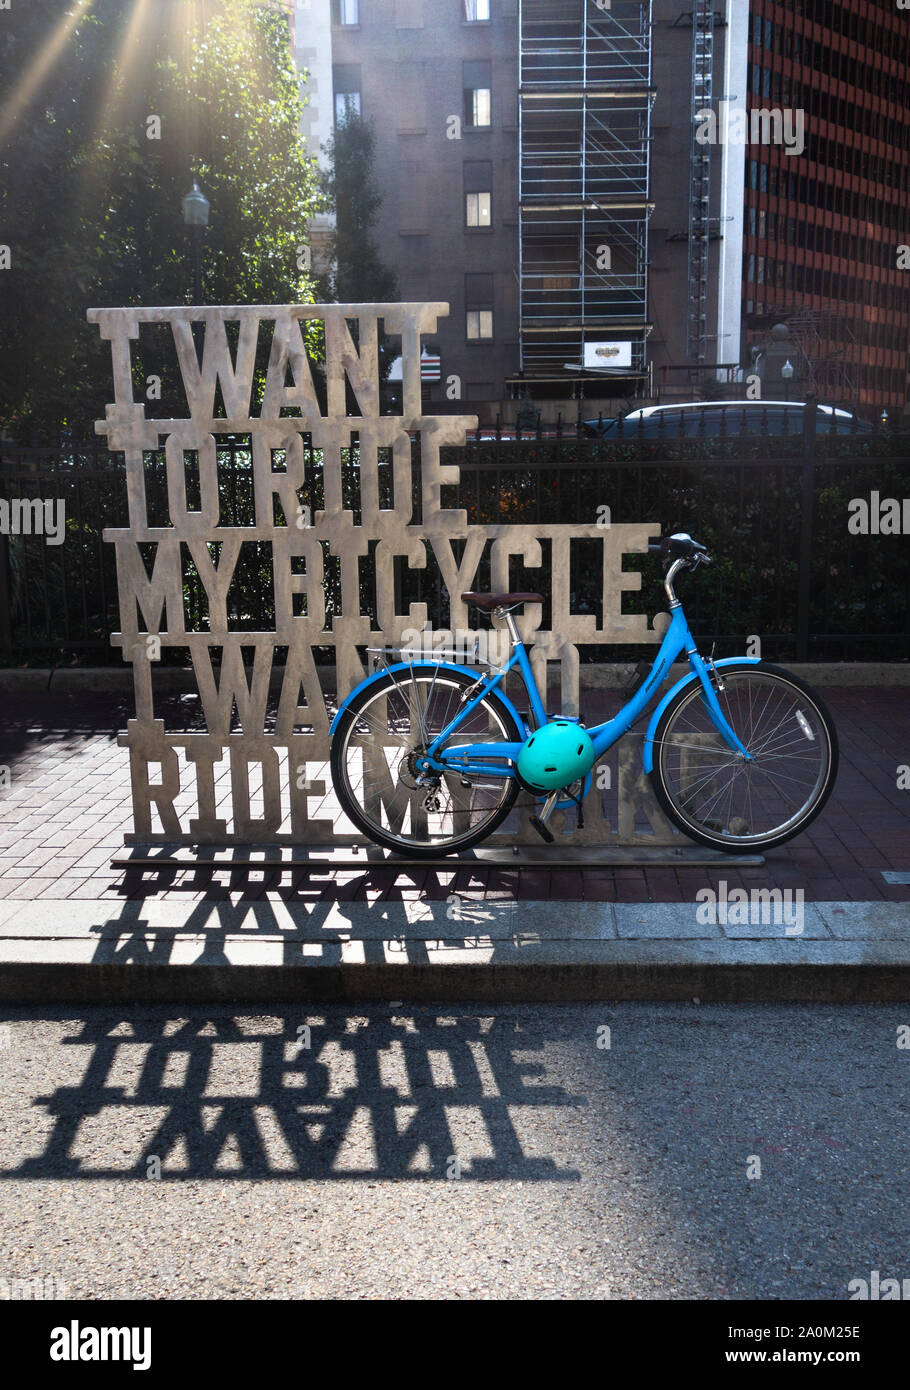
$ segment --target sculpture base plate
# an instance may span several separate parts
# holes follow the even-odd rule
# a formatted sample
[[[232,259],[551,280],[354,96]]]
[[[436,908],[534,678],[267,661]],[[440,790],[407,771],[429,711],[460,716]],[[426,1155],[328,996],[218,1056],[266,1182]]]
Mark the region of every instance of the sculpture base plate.
[[[265,846],[246,845],[186,847],[145,842],[129,845],[129,852],[113,856],[111,866],[120,869],[277,869],[283,871],[324,873],[341,870],[411,869],[416,867],[449,869],[476,868],[595,869],[641,867],[761,867],[765,861],[761,854],[729,854],[688,843],[682,845],[554,846],[539,845],[487,845],[455,855],[439,855],[431,858],[392,854],[372,845],[306,846],[269,845]]]

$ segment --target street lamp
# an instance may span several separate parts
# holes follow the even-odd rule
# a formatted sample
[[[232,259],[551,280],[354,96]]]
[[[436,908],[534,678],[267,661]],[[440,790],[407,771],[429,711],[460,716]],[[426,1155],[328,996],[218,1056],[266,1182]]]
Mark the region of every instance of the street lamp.
[[[795,374],[795,370],[792,363],[788,358],[781,368],[781,376],[785,384],[785,398],[788,403],[790,399],[790,384]]]
[[[182,200],[183,217],[186,225],[192,230],[194,255],[194,301],[198,306],[202,301],[202,246],[204,230],[208,224],[210,204],[199,186],[198,180],[194,178],[192,187]]]

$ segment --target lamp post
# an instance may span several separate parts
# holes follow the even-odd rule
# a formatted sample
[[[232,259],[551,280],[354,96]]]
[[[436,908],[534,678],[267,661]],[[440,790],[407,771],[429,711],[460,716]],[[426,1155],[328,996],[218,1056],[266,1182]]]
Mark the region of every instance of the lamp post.
[[[789,404],[790,396],[790,385],[795,374],[795,370],[792,363],[788,358],[781,368],[781,376],[785,384],[785,399]]]
[[[204,230],[208,224],[210,204],[199,186],[198,180],[194,178],[192,187],[182,200],[184,223],[191,229],[193,237],[194,265],[194,303],[198,305],[202,303],[202,249]]]

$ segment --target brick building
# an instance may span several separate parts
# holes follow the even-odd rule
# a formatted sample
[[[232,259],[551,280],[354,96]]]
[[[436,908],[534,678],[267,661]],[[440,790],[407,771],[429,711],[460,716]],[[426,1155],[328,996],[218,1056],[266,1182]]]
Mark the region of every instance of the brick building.
[[[796,368],[795,393],[813,385],[823,399],[861,406],[865,414],[905,410],[910,336],[910,271],[898,270],[898,247],[910,238],[902,222],[910,165],[902,118],[909,36],[903,15],[885,3],[834,4],[827,0],[643,0],[355,0],[297,0],[297,61],[310,71],[308,133],[315,152],[350,110],[374,123],[377,177],[384,194],[377,233],[383,259],[398,275],[401,298],[448,300],[452,308],[432,346],[442,357],[442,381],[426,388],[435,409],[469,409],[485,420],[512,418],[526,390],[547,420],[579,409],[608,412],[637,401],[742,394],[744,376],[768,363],[771,327],[786,323]],[[699,111],[718,114],[712,139],[700,138]],[[455,375],[461,399],[446,397],[445,380]]]

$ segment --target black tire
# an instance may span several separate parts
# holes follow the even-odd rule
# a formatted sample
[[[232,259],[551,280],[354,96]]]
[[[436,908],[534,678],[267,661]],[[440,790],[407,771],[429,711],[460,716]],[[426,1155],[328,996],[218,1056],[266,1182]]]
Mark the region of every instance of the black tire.
[[[797,676],[770,663],[744,663],[721,668],[719,672],[724,682],[735,683],[736,675],[759,674],[773,690],[773,682],[780,682],[782,695],[785,688],[799,692],[802,701],[812,707],[819,728],[827,739],[826,764],[819,776],[819,782],[805,806],[785,825],[763,834],[735,834],[715,832],[688,816],[665,781],[668,756],[666,749],[672,746],[666,738],[675,720],[687,705],[693,704],[693,688],[697,701],[700,685],[697,681],[680,691],[664,712],[655,731],[655,757],[650,779],[659,805],[671,821],[686,835],[705,846],[732,854],[764,851],[780,845],[802,832],[821,812],[833,788],[837,773],[839,757],[837,734],[831,715],[821,697]],[[742,728],[737,729],[734,722],[734,730],[747,747],[748,741]]]
[[[344,814],[374,842],[396,853],[418,858],[435,858],[465,850],[487,838],[508,816],[520,791],[516,777],[503,778],[503,798],[475,829],[461,835],[427,842],[395,836],[364,814],[349,785],[346,763],[346,752],[352,727],[361,712],[380,695],[387,694],[396,685],[401,688],[400,672],[398,678],[389,675],[364,690],[361,697],[343,714],[333,735],[330,759],[332,781]],[[475,677],[435,662],[413,667],[415,676],[431,678],[436,673],[437,685],[444,681],[463,691],[477,683]],[[502,726],[502,741],[520,742],[523,736],[510,710],[494,691],[484,697],[483,703]]]

